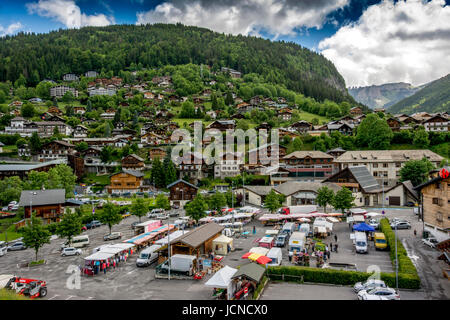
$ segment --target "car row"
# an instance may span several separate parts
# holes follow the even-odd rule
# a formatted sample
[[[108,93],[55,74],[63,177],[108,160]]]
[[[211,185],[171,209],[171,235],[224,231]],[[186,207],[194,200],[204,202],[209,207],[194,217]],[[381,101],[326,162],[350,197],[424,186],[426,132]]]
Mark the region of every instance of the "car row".
[[[388,287],[383,280],[375,279],[369,279],[364,282],[359,282],[354,285],[354,290],[357,294],[358,300],[400,300],[400,296],[398,292],[394,289]]]

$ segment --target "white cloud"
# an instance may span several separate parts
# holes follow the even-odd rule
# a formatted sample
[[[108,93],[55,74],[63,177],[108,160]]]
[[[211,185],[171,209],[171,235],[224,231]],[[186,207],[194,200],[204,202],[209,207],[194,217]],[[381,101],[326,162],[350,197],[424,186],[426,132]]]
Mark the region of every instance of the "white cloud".
[[[168,0],[149,11],[137,13],[137,24],[156,23],[176,23],[180,22],[186,25],[193,25],[208,28],[220,32],[235,34],[257,34],[261,31],[265,31],[273,35],[295,35],[295,28],[321,28],[326,20],[326,16],[335,10],[348,4],[349,0],[221,0],[217,1],[201,0]]]
[[[20,22],[16,22],[9,25],[8,27],[4,28],[4,27],[0,25],[0,37],[3,37],[7,35],[11,35],[23,28],[23,26]]]
[[[40,0],[35,3],[27,3],[26,5],[30,14],[36,13],[41,16],[51,18],[63,24],[69,28],[78,28],[86,26],[107,26],[115,23],[114,18],[112,17],[108,17],[104,14],[88,15],[82,13],[80,7],[76,5],[74,0]]]
[[[384,0],[380,3],[369,7],[363,14],[357,22],[341,27],[336,34],[320,42],[319,48],[324,55],[333,62],[344,77],[348,86],[361,86],[394,82],[407,82],[417,85],[429,82],[450,73],[450,6],[445,6],[445,0],[434,0],[427,2],[416,0],[399,1],[395,3],[391,0]]]

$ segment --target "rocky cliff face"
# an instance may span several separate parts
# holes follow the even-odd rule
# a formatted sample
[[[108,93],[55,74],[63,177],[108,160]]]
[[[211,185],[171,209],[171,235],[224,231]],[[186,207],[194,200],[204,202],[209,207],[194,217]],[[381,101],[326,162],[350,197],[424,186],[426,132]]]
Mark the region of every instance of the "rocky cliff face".
[[[357,101],[366,105],[371,108],[377,108],[382,107],[387,108],[391,106],[399,101],[412,95],[422,88],[420,87],[414,87],[408,83],[392,83],[375,86],[349,88],[348,90],[351,96]]]

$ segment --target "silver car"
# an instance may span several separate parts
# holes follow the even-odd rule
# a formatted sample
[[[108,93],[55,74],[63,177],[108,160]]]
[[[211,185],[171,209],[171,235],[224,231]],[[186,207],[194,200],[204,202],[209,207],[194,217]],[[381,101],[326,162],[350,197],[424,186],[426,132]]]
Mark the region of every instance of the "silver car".
[[[371,289],[370,291],[362,290],[358,293],[358,299],[361,300],[400,300],[400,296],[395,290],[391,288],[386,288],[379,287]]]
[[[367,281],[363,282],[359,282],[354,285],[354,291],[357,293],[362,290],[364,290],[368,291],[374,288],[380,287],[385,288],[387,287],[384,281],[383,280],[373,279],[368,279]]]
[[[80,255],[82,253],[81,249],[77,249],[72,247],[66,247],[68,248],[64,248],[61,253],[61,256],[69,256]]]
[[[23,242],[17,242],[11,245],[7,248],[8,251],[12,251],[25,250],[27,248]]]
[[[407,221],[398,221],[400,222],[393,223],[390,225],[392,229],[393,229],[397,228],[398,230],[403,229],[411,229],[411,224]]]

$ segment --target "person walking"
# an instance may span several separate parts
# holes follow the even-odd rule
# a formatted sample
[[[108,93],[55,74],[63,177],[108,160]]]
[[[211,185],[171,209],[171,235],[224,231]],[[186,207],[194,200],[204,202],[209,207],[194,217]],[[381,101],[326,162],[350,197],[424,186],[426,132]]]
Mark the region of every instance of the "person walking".
[[[414,236],[416,237],[417,236],[417,232],[415,228],[414,230]]]
[[[336,242],[335,247],[335,251],[337,254],[338,250],[338,245]]]
[[[330,242],[330,251],[333,251],[333,244],[334,243]]]
[[[336,243],[337,241],[337,235],[335,233],[334,237]]]

